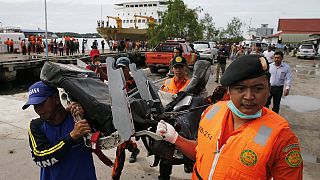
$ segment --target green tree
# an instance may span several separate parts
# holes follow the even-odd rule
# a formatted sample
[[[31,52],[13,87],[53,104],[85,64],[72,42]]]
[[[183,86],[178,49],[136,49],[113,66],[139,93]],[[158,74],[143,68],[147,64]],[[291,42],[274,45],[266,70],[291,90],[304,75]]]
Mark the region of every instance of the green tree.
[[[194,9],[190,9],[186,6],[182,0],[172,0],[174,1],[169,1],[168,8],[164,13],[161,19],[162,19],[161,24],[155,26],[154,29],[149,28],[148,33],[149,41],[149,45],[153,46],[160,42],[168,39],[179,38],[183,38],[189,41],[194,41],[203,38],[203,28],[198,21],[198,16],[199,8]]]
[[[243,25],[244,25],[239,18],[235,17],[233,17],[233,19],[228,24],[226,28],[221,30],[219,36],[220,38],[225,40],[227,42],[238,42],[243,40],[244,39],[242,35],[243,31],[241,30]]]
[[[211,14],[205,13],[204,18],[200,20],[200,24],[202,25],[204,32],[204,39],[208,40],[212,40],[215,39],[218,33],[218,31],[215,27],[215,25],[213,21],[213,18],[209,15]]]

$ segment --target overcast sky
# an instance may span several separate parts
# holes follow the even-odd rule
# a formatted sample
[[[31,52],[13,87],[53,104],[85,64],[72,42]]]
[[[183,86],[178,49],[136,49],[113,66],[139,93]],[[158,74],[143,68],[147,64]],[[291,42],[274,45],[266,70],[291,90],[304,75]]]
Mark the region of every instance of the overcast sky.
[[[251,21],[251,27],[259,27],[263,24],[267,24],[273,28],[276,33],[278,18],[320,18],[320,0],[237,0],[184,0],[185,4],[190,8],[201,6],[205,12],[209,13],[213,18],[216,27],[224,27],[231,21],[232,17],[238,17],[248,27]],[[116,15],[113,4],[123,2],[123,0],[47,0],[48,24],[48,31],[59,32],[71,31],[81,33],[96,32],[96,21],[100,19],[102,6],[102,16],[112,15]],[[44,0],[0,0],[0,26],[16,26],[25,29],[30,29],[45,28],[45,9]]]

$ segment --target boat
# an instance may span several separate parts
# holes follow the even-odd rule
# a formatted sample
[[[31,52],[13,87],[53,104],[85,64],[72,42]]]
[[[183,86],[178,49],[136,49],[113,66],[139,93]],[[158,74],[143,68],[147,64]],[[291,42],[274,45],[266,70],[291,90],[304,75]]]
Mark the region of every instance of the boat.
[[[161,23],[161,15],[167,10],[168,0],[127,0],[127,1],[120,3],[115,4],[115,9],[117,12],[117,16],[107,16],[107,21],[98,20],[96,31],[106,40],[129,40],[136,41],[138,40],[143,41],[147,40],[147,28],[153,28],[154,24]],[[110,22],[111,19],[115,21]]]
[[[118,40],[129,39],[134,41],[138,40],[145,41],[147,40],[147,29],[143,29],[125,28],[100,27],[98,29],[97,27],[97,32],[106,40]]]

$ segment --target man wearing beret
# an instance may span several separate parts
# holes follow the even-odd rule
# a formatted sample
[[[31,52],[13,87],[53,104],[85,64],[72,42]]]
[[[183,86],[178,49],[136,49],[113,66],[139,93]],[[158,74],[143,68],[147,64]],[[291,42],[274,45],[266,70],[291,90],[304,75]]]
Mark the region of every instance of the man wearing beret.
[[[172,94],[178,94],[178,92],[183,91],[190,81],[188,77],[188,69],[187,60],[183,57],[177,54],[172,60],[171,63],[172,69],[174,76],[175,77],[166,80],[163,84],[161,88],[162,91],[168,92]],[[172,172],[172,166],[171,161],[169,161],[165,159],[161,159],[159,169],[160,167],[160,174],[158,177],[159,180],[169,180]],[[190,172],[192,168],[192,164],[191,166],[187,164],[184,167],[185,172]]]
[[[193,169],[192,179],[282,179],[302,179],[303,161],[300,152],[300,145],[298,139],[290,128],[288,123],[284,118],[272,111],[264,107],[270,93],[269,72],[269,65],[266,59],[260,55],[245,55],[232,62],[224,74],[221,79],[221,84],[227,88],[230,96],[230,101],[221,101],[210,106],[203,112],[198,131],[198,141],[188,140],[179,135],[171,125],[161,120],[158,124],[157,129],[157,134],[162,135],[165,140],[175,145],[177,149],[189,158],[196,161],[195,165]]]
[[[172,69],[174,74],[174,77],[166,80],[161,87],[161,90],[167,92],[174,94],[176,94],[184,89],[188,84],[190,80],[188,78],[188,68],[187,61],[184,57],[180,56],[175,56],[171,62]]]

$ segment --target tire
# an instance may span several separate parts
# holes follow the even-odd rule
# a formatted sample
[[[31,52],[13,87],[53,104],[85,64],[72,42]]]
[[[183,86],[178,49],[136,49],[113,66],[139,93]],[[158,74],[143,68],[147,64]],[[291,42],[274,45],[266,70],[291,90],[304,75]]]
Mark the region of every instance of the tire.
[[[157,73],[158,72],[158,68],[156,67],[149,67],[151,73]]]

